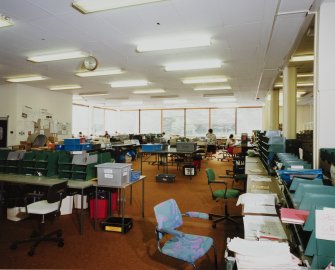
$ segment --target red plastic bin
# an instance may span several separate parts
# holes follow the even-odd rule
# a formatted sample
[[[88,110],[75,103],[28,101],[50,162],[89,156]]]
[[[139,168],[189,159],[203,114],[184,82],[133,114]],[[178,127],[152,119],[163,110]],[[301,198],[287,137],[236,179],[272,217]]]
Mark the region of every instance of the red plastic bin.
[[[96,218],[100,219],[104,219],[107,218],[108,214],[108,199],[98,199],[97,210],[97,214]],[[117,210],[117,192],[112,192],[111,207],[113,212]],[[90,200],[90,216],[93,220],[94,217],[95,211],[95,200],[96,199],[92,198]]]

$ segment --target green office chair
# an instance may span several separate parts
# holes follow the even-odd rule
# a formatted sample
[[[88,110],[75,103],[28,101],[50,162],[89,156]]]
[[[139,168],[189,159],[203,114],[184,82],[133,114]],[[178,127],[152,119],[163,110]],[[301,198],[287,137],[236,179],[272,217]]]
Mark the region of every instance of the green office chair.
[[[240,190],[234,189],[228,189],[227,184],[226,182],[218,180],[216,180],[216,178],[214,170],[210,168],[207,168],[206,171],[207,178],[209,187],[210,187],[211,192],[213,200],[214,200],[218,201],[222,199],[224,203],[225,214],[223,215],[214,214],[210,213],[208,218],[213,220],[212,228],[216,228],[216,223],[226,220],[228,220],[236,224],[238,224],[238,222],[234,219],[239,218],[243,217],[241,216],[231,216],[228,211],[228,200],[232,198],[238,198],[239,194],[240,194]],[[225,189],[213,189],[214,185],[223,185]],[[217,219],[212,219],[215,218]]]
[[[39,222],[38,228],[34,230],[30,238],[13,242],[10,248],[13,249],[17,249],[18,245],[24,243],[33,242],[33,243],[28,253],[29,256],[34,256],[36,247],[43,241],[49,241],[56,242],[59,247],[63,247],[64,243],[64,240],[62,236],[62,230],[59,229],[50,233],[45,234],[44,231],[45,216],[51,214],[55,214],[52,216],[59,216],[61,207],[62,201],[66,196],[67,185],[67,181],[65,181],[60,183],[52,185],[48,190],[47,194],[45,199],[34,202],[26,205],[26,213],[30,214],[39,215],[43,216],[40,223]],[[24,199],[27,200],[32,197],[35,199],[39,194],[30,194]],[[46,195],[42,194],[41,197]]]

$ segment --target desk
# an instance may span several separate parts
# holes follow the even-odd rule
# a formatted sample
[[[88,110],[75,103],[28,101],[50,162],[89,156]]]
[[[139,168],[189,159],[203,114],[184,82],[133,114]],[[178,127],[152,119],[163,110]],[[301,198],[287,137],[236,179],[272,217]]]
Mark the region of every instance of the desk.
[[[251,159],[249,156],[248,163],[246,158],[245,170],[245,174],[252,175],[268,175],[268,173],[264,166],[263,165],[260,161],[258,157]]]
[[[0,178],[1,190],[0,197],[4,190],[4,183],[20,184],[24,184],[40,186],[44,186],[48,187],[61,182],[68,181],[68,187],[77,190],[81,190],[81,199],[80,224],[80,234],[83,234],[84,228],[84,217],[85,215],[83,207],[84,190],[92,186],[93,186],[93,181],[85,181],[67,180],[56,178],[47,177],[41,176],[42,177],[36,176],[31,176],[15,174],[8,174],[0,173]],[[2,216],[2,213],[0,213],[0,216]],[[0,202],[3,199],[1,198]]]
[[[121,190],[121,204],[122,202],[121,209],[122,224],[121,227],[123,231],[124,226],[124,219],[125,199],[125,189],[129,186],[131,190],[131,194],[130,205],[132,202],[132,186],[137,183],[142,182],[142,206],[141,213],[143,218],[144,216],[144,184],[146,176],[141,175],[138,180],[128,183],[126,183],[121,186],[109,186],[99,185],[96,183],[94,183],[95,189],[95,201],[94,222],[94,228],[96,231],[97,225],[97,220],[98,202],[98,198],[97,200],[98,194],[98,188],[119,189]]]
[[[191,156],[198,152],[196,151],[177,151],[177,149],[175,148],[170,148],[166,150],[154,151],[141,151],[141,173],[143,168],[142,163],[143,161],[142,154],[148,154],[152,155],[152,154],[156,155],[156,159],[158,167],[159,168],[161,161],[160,157],[164,156],[166,162],[162,162],[162,164],[164,167],[164,172],[167,173],[168,173],[168,159],[167,159],[169,154],[176,156],[180,155],[184,155]],[[171,166],[173,163],[172,161]]]

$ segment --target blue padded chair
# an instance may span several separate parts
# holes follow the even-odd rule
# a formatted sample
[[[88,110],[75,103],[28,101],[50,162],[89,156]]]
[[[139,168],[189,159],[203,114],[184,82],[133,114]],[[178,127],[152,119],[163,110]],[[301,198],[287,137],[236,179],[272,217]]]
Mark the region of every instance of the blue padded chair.
[[[194,235],[192,234],[187,234],[177,230],[183,224],[182,215],[174,199],[170,199],[155,206],[154,210],[157,222],[156,230],[158,250],[165,255],[178,259],[188,263],[192,265],[195,270],[199,268],[194,264],[198,259],[207,253],[211,247],[214,249],[215,265],[215,269],[217,269],[217,255],[213,240],[211,237]],[[194,217],[208,219],[208,214],[196,212],[187,212],[183,215],[190,217]]]
[[[293,177],[292,182],[289,189],[292,193],[296,191],[297,188],[300,183],[309,184],[319,185],[323,185],[323,180],[321,179],[313,179],[313,180],[296,177]]]
[[[233,223],[238,224],[238,222],[234,219],[239,218],[243,217],[241,216],[232,216],[229,214],[228,207],[228,199],[237,198],[240,194],[240,190],[232,188],[230,189],[227,188],[227,183],[223,181],[217,180],[215,174],[214,170],[210,168],[207,168],[206,171],[207,178],[209,187],[210,187],[211,192],[212,196],[212,199],[217,201],[221,199],[224,201],[225,214],[223,215],[216,214],[210,213],[209,216],[210,219],[217,218],[213,220],[212,228],[216,228],[216,223],[226,220],[232,221]],[[224,185],[224,189],[218,189],[214,190],[212,186],[216,184]],[[224,175],[223,178],[227,178]]]

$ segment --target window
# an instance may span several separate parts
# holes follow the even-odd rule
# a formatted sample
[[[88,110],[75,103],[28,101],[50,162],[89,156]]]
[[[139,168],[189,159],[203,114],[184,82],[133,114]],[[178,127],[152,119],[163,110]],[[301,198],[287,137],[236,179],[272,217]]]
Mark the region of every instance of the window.
[[[262,128],[262,108],[238,108],[237,111],[237,134],[246,133],[248,133],[248,135],[252,135],[252,130],[261,130]]]
[[[209,127],[209,109],[187,109],[186,112],[186,136],[195,137],[205,137]]]
[[[166,134],[173,135],[179,135],[184,136],[184,110],[163,110],[163,130]]]
[[[140,133],[144,134],[149,133],[153,133],[157,134],[162,132],[161,129],[161,110],[141,110],[140,113],[140,125],[141,123],[140,129]]]
[[[119,114],[119,118],[121,122],[119,126],[120,130],[118,130],[119,133],[126,134],[138,134],[139,132],[139,111],[137,110],[135,111],[120,111]]]
[[[113,134],[120,131],[121,120],[119,116],[119,112],[117,111],[110,110],[106,109],[105,112],[105,130],[109,132],[109,134]]]
[[[73,105],[72,108],[72,134],[76,136],[81,132],[85,135],[89,135],[89,107],[80,105]]]
[[[93,107],[92,124],[92,133],[95,135],[103,135],[105,131],[105,124],[104,109]]]
[[[211,127],[218,138],[218,136],[229,136],[229,134],[235,134],[235,109],[211,109]]]

